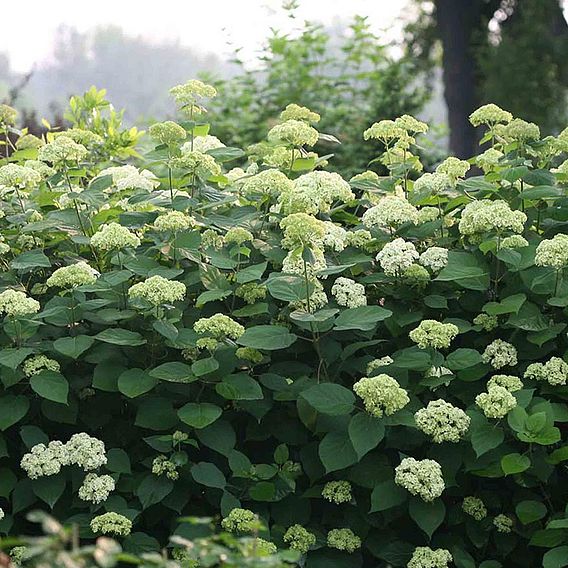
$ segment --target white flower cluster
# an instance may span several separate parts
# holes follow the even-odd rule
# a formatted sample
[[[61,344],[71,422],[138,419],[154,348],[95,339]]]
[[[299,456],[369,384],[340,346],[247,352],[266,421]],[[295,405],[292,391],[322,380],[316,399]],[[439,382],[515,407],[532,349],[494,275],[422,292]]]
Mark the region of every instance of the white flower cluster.
[[[442,193],[451,186],[451,181],[447,174],[439,172],[433,173],[426,173],[419,177],[414,183],[413,189],[417,194],[432,195],[438,195]]]
[[[423,266],[429,269],[434,273],[438,272],[446,266],[448,262],[448,249],[441,247],[434,246],[425,250],[419,257],[419,263]]]
[[[141,241],[138,237],[127,228],[115,222],[113,222],[101,226],[97,232],[91,238],[91,243],[94,248],[105,251],[116,250],[129,247],[135,248],[139,246]]]
[[[289,119],[284,122],[273,127],[268,133],[267,137],[270,142],[274,142],[287,144],[298,147],[303,146],[314,146],[317,142],[319,138],[319,134],[317,130],[302,120]]]
[[[526,214],[520,211],[512,211],[508,203],[502,200],[497,200],[493,201],[485,199],[472,202],[466,205],[462,212],[459,224],[459,230],[462,235],[471,236],[492,232],[501,233],[505,231],[510,231],[514,233],[522,233],[527,219]]]
[[[322,241],[325,248],[336,252],[340,252],[345,249],[347,242],[347,238],[348,232],[341,226],[329,221],[324,221],[325,231],[326,231]]]
[[[568,264],[568,235],[559,233],[552,238],[541,241],[537,247],[535,257],[535,265],[542,266],[552,267],[556,269],[560,269],[566,267]]]
[[[90,472],[85,478],[77,493],[80,499],[96,504],[106,501],[109,495],[115,488],[115,480],[109,475],[98,475]]]
[[[380,374],[373,377],[366,377],[362,378],[353,385],[353,390],[363,401],[366,411],[370,414],[376,417],[389,416],[405,407],[410,401],[407,391],[400,387],[399,383],[393,378],[386,374]]]
[[[215,136],[209,135],[203,136],[196,136],[193,141],[193,149],[192,146],[192,142],[187,142],[182,145],[181,150],[182,152],[195,151],[203,153],[206,153],[207,151],[225,147],[225,144]]]
[[[407,565],[407,568],[448,568],[449,563],[452,562],[453,558],[451,554],[448,550],[439,548],[434,550],[428,547],[417,547],[414,551],[411,559]]]
[[[524,377],[529,379],[548,382],[552,386],[566,385],[568,382],[568,364],[562,359],[558,357],[553,357],[545,363],[533,363],[528,366],[524,374]]]
[[[370,228],[390,229],[395,228],[407,223],[418,224],[418,211],[406,198],[393,195],[388,195],[379,200],[377,204],[369,209],[363,214],[362,219],[363,224]]]
[[[471,420],[463,410],[441,399],[429,402],[425,409],[424,408],[417,411],[414,416],[418,428],[428,436],[436,443],[449,442],[458,443],[468,431]]]
[[[399,466],[395,467],[395,483],[404,488],[413,495],[418,496],[426,502],[430,502],[441,496],[445,488],[445,485],[440,464],[434,460],[429,459],[417,460],[410,457],[402,460]]]
[[[376,257],[385,273],[390,276],[399,276],[415,262],[420,257],[413,244],[399,237],[386,244]]]
[[[171,304],[177,301],[182,301],[186,293],[186,285],[181,282],[170,280],[158,275],[155,275],[148,278],[144,281],[131,286],[128,291],[129,298],[140,298],[154,306],[158,306],[166,304]]]
[[[23,292],[11,289],[8,289],[0,293],[0,314],[4,313],[10,317],[18,317],[37,313],[40,309],[40,304],[34,299],[29,297]]]
[[[25,360],[22,367],[24,373],[28,378],[39,373],[43,370],[49,370],[55,372],[60,372],[60,366],[58,362],[42,354],[31,357]]]
[[[506,416],[508,412],[517,406],[517,401],[515,398],[507,388],[494,384],[488,386],[487,392],[482,393],[478,395],[475,400],[476,403],[487,417],[500,419]]]
[[[419,348],[424,349],[428,347],[436,349],[445,349],[449,347],[452,340],[456,337],[459,332],[459,328],[455,325],[450,323],[442,323],[435,320],[423,320],[416,328],[409,333],[410,339],[417,344]]]
[[[513,345],[500,339],[496,339],[486,347],[482,356],[483,363],[490,363],[494,368],[499,369],[505,366],[515,366],[517,363],[517,350]]]
[[[85,158],[89,152],[82,144],[77,143],[69,137],[64,135],[59,135],[53,141],[39,148],[38,153],[38,160],[52,163],[53,165],[68,162],[79,162]]]
[[[335,281],[332,287],[331,291],[337,302],[340,306],[344,306],[349,308],[353,308],[367,305],[367,299],[365,293],[365,286],[351,279],[343,277],[339,277]]]
[[[29,167],[17,165],[18,164],[7,164],[0,167],[0,187],[14,188],[27,189],[31,189],[37,186],[42,180],[41,175],[35,170]]]
[[[57,269],[47,280],[46,283],[48,287],[73,288],[84,285],[94,284],[96,281],[99,273],[83,260],[74,264]]]
[[[137,168],[131,165],[113,166],[105,169],[100,172],[97,177],[108,176],[112,176],[113,183],[119,191],[130,189],[141,189],[149,192],[158,187],[159,181],[150,170],[144,170],[140,172]]]
[[[175,233],[188,230],[195,225],[195,220],[191,217],[179,211],[170,211],[157,217],[154,223],[154,230],[161,232],[170,232]]]

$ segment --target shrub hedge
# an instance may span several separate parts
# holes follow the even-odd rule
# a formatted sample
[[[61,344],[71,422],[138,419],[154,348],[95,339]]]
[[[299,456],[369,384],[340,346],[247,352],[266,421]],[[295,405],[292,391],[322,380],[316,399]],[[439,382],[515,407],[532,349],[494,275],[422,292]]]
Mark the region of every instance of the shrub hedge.
[[[311,148],[331,136],[317,132],[318,114],[290,104],[263,141],[245,151],[225,146],[210,134],[202,102],[216,94],[213,88],[192,80],[171,90],[184,119],[154,124],[140,146],[140,132],[121,128],[119,116],[96,89],[70,101],[70,130],[48,133],[45,141],[17,131],[13,110],[0,106],[0,128],[19,137],[0,166],[1,229],[0,479],[4,534],[26,532],[25,511],[44,506],[60,519],[78,524],[85,539],[97,534],[117,534],[127,552],[159,551],[171,534],[194,539],[201,526],[177,522],[183,515],[220,517],[223,530],[256,537],[255,554],[268,555],[278,549],[295,548],[308,568],[378,566],[486,568],[565,566],[568,555],[568,448],[564,437],[568,413],[567,325],[568,205],[568,131],[541,140],[538,127],[487,104],[470,117],[483,131],[487,150],[468,161],[448,158],[427,174],[412,151],[428,126],[410,116],[371,124],[363,138],[381,141],[387,150],[366,171],[348,180],[324,170],[332,156],[319,157]]]

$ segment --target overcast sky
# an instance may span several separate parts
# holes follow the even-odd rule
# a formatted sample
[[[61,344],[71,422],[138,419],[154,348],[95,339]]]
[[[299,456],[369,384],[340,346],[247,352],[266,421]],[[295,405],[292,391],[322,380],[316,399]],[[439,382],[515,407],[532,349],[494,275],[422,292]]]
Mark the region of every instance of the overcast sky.
[[[182,44],[223,55],[231,54],[227,45],[228,39],[236,46],[242,46],[249,57],[259,48],[271,28],[287,30],[294,25],[280,10],[281,0],[161,0],[154,2],[147,0],[97,0],[93,2],[78,2],[74,0],[57,0],[53,3],[42,0],[28,0],[24,3],[2,0],[2,20],[13,23],[3,27],[0,36],[0,52],[8,53],[14,69],[24,72],[33,65],[49,59],[56,29],[61,24],[73,26],[82,32],[98,25],[118,24],[129,34],[143,36],[157,42],[179,39]],[[297,14],[300,19],[316,20],[328,24],[339,18],[348,20],[355,15],[367,15],[374,29],[394,38],[400,28],[397,22],[407,6],[409,0],[301,0]]]

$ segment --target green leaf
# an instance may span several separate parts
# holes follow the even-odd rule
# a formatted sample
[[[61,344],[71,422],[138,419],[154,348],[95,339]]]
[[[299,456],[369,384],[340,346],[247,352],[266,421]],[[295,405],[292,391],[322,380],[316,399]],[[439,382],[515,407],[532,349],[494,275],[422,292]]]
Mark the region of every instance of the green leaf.
[[[319,445],[318,451],[320,459],[327,473],[343,469],[357,462],[357,455],[351,443],[349,436],[343,432],[332,431],[327,433]]]
[[[171,401],[167,399],[159,397],[152,396],[146,397],[139,403],[136,416],[135,425],[140,427],[158,431],[169,430],[178,424],[178,416],[174,409]]]
[[[437,499],[431,503],[427,503],[420,499],[414,498],[409,502],[409,513],[411,517],[426,535],[430,538],[436,530],[443,523],[446,513],[445,505],[441,499]]]
[[[382,440],[385,434],[385,429],[384,422],[366,413],[361,412],[356,414],[351,418],[348,429],[349,437],[360,461],[369,451],[376,447]]]
[[[107,451],[107,461],[106,468],[111,472],[115,473],[119,473],[130,474],[131,470],[130,459],[127,453],[123,450],[119,448],[112,448]]]
[[[300,394],[315,410],[324,414],[333,415],[340,415],[349,414],[353,409],[355,397],[352,391],[340,385],[332,383],[322,383],[313,386]]]
[[[362,306],[343,310],[336,319],[334,324],[334,328],[339,331],[357,329],[355,330],[368,331],[373,330],[379,322],[383,321],[391,316],[392,312],[380,306]]]
[[[53,509],[54,506],[62,495],[65,489],[65,479],[62,473],[51,476],[41,477],[32,481],[32,486],[34,494]]]
[[[31,269],[43,267],[46,268],[52,267],[48,257],[44,254],[42,250],[37,249],[35,250],[25,252],[17,256],[10,264],[12,269],[17,270],[30,271]]]
[[[195,376],[196,377],[200,377],[206,375],[215,371],[219,368],[219,364],[217,360],[213,357],[208,357],[206,358],[197,360],[192,364],[191,369]]]
[[[167,496],[170,494],[174,486],[173,482],[164,475],[160,476],[149,474],[142,480],[135,493],[141,503],[143,508],[146,509],[152,505],[159,503]]]
[[[259,264],[249,266],[242,269],[237,272],[237,282],[240,284],[256,281],[261,279],[268,266],[268,262],[264,262]]]
[[[0,351],[0,364],[11,369],[15,369],[34,351],[30,348],[2,348]]]
[[[523,525],[529,524],[543,518],[547,515],[547,507],[542,502],[526,500],[521,502],[516,505],[515,510],[517,516]]]
[[[2,394],[0,398],[0,430],[4,431],[21,420],[28,412],[30,403],[27,397],[23,395]]]
[[[224,475],[217,466],[209,462],[199,462],[191,468],[191,473],[193,478],[196,482],[206,486],[220,489],[224,489],[227,483],[226,479]]]
[[[479,457],[498,446],[504,441],[504,433],[502,429],[487,422],[477,424],[472,428],[471,441],[473,448],[478,458]]]
[[[134,368],[123,372],[118,379],[118,388],[120,392],[129,398],[134,398],[152,390],[157,383],[157,379],[142,369]]]
[[[188,365],[181,362],[169,362],[158,366],[149,372],[150,376],[160,380],[176,383],[189,383],[197,380],[197,377],[193,375],[192,368]]]
[[[503,456],[501,460],[501,467],[503,471],[506,475],[516,474],[521,473],[530,468],[531,462],[528,456],[525,456],[518,453],[514,453]]]
[[[568,566],[568,546],[560,546],[549,551],[544,555],[542,564],[543,568],[563,568]]]
[[[96,340],[92,337],[84,335],[80,335],[75,337],[67,337],[58,339],[52,344],[55,350],[64,355],[73,359],[77,359],[80,355],[90,348],[95,341]]]
[[[388,480],[375,485],[371,495],[371,504],[370,513],[384,511],[400,505],[406,501],[408,497],[408,493],[401,487],[395,484],[394,480]]]
[[[30,385],[33,390],[42,397],[51,401],[63,404],[67,404],[69,385],[66,379],[59,373],[47,370],[43,370],[30,378]]]
[[[95,336],[97,340],[116,345],[125,346],[139,346],[145,344],[146,340],[138,333],[124,329],[116,328],[104,330]]]
[[[286,327],[273,325],[258,325],[247,329],[241,337],[237,341],[238,344],[243,346],[266,350],[275,350],[284,349],[296,342],[297,336],[289,332]]]
[[[454,282],[463,288],[481,291],[487,290],[489,286],[489,270],[485,263],[470,253],[450,251],[448,255],[448,263],[435,280],[439,281]]]
[[[244,373],[239,373],[224,377],[221,383],[217,384],[215,389],[218,394],[223,397],[230,400],[259,400],[264,398],[261,386],[255,379]]]
[[[477,350],[466,348],[458,348],[446,357],[446,363],[449,369],[456,371],[465,369],[476,365],[482,362],[481,354]]]
[[[271,296],[276,299],[284,301],[297,303],[306,299],[306,285],[302,277],[290,275],[273,275],[272,273],[266,283],[267,288]],[[312,285],[308,289],[311,295],[313,291],[313,286]]]
[[[178,410],[179,419],[186,424],[198,429],[203,428],[211,424],[220,417],[222,413],[222,409],[210,403],[188,403]]]

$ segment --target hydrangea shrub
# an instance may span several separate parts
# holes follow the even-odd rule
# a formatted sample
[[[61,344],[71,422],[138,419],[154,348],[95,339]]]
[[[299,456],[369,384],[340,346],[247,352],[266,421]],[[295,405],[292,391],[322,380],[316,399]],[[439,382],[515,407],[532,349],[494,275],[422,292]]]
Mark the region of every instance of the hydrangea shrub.
[[[291,548],[308,568],[382,566],[482,568],[564,566],[568,555],[568,447],[565,436],[568,415],[567,310],[568,221],[568,131],[541,139],[539,129],[490,104],[471,116],[490,148],[468,161],[449,158],[424,174],[416,148],[428,125],[410,116],[370,124],[361,139],[378,139],[386,149],[370,169],[347,180],[324,169],[333,156],[317,156],[317,142],[331,137],[317,131],[318,114],[291,103],[262,144],[244,150],[228,147],[211,134],[204,107],[215,90],[197,80],[171,89],[182,119],[153,125],[141,143],[138,132],[124,129],[96,90],[71,101],[72,128],[28,143],[24,132],[0,167],[0,383],[0,531],[24,531],[26,511],[43,507],[62,520],[78,524],[85,539],[104,534],[120,539],[126,552],[158,551],[172,534],[187,539],[200,537],[200,524],[179,523],[180,516],[215,517],[221,529],[251,540],[251,554],[266,557]],[[16,114],[2,106],[0,127],[15,131]]]

